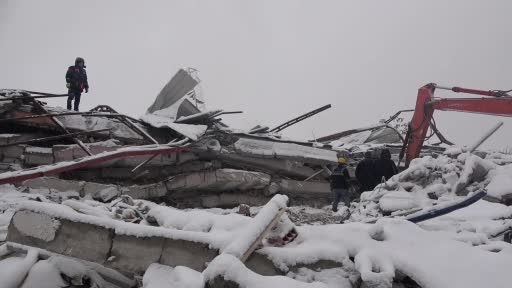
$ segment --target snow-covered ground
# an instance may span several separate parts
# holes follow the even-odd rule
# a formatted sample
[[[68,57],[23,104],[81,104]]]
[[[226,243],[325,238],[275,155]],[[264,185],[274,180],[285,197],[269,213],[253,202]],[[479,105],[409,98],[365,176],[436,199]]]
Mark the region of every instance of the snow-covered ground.
[[[213,281],[219,276],[245,287],[360,287],[361,281],[368,287],[391,287],[393,282],[409,287],[406,283],[416,283],[421,287],[441,288],[448,287],[474,288],[481,287],[510,287],[512,276],[508,268],[512,266],[512,245],[504,241],[504,233],[512,228],[512,207],[484,200],[449,214],[416,224],[406,221],[405,217],[458,201],[483,189],[495,200],[512,193],[512,156],[499,154],[489,154],[483,159],[466,153],[453,156],[424,157],[413,161],[409,168],[372,191],[362,193],[360,202],[353,202],[350,208],[351,216],[344,224],[338,224],[342,216],[331,212],[329,208],[289,207],[289,216],[281,221],[273,236],[279,236],[292,228],[298,232],[297,239],[281,247],[265,245],[258,252],[266,255],[284,276],[261,276],[247,269],[237,257],[247,244],[237,236],[249,234],[252,221],[259,218],[267,220],[283,204],[284,198],[276,202],[273,208],[250,207],[251,217],[236,214],[237,209],[198,209],[180,210],[147,201],[120,198],[110,203],[101,203],[90,199],[80,198],[76,192],[63,193],[4,185],[0,186],[0,243],[4,241],[8,225],[15,210],[29,202],[54,203],[52,207],[81,215],[86,214],[101,223],[103,218],[124,228],[123,222],[139,223],[143,225],[157,225],[170,231],[185,231],[191,235],[208,235],[214,247],[233,253],[223,253],[210,263],[205,271],[201,273],[186,267],[168,267],[156,263],[150,266],[143,277],[143,287],[203,287],[206,281]],[[26,255],[11,255],[0,259],[0,287],[64,287],[77,279],[91,279],[101,287],[110,287],[92,269],[83,268],[79,262],[72,262],[76,267],[67,272],[63,260],[58,257],[38,261],[37,252],[32,250]],[[340,266],[316,270],[311,266],[319,261],[332,261]],[[6,246],[0,246],[0,256],[6,256]]]

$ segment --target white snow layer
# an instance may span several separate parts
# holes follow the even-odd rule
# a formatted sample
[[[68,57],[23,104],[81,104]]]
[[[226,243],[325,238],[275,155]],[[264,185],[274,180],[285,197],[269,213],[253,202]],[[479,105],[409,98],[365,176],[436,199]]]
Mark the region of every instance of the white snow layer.
[[[148,216],[154,217],[162,227],[151,227],[126,223],[103,217],[101,212],[98,216],[84,215],[75,210],[83,211],[91,214],[101,209],[89,211],[94,207],[84,201],[66,201],[62,205],[29,201],[35,194],[18,192],[13,185],[2,185],[0,189],[0,211],[7,211],[0,215],[0,226],[8,224],[14,207],[37,211],[56,217],[63,217],[76,221],[89,223],[115,229],[117,233],[139,236],[160,236],[209,243],[210,247],[234,254],[222,254],[213,261],[203,275],[184,267],[170,268],[153,264],[143,279],[145,287],[158,287],[160,282],[170,286],[197,287],[203,282],[220,276],[238,283],[243,287],[337,287],[331,284],[338,278],[338,287],[349,287],[346,273],[336,270],[309,271],[299,267],[305,264],[312,264],[320,260],[329,260],[338,263],[344,269],[348,267],[355,270],[367,284],[373,287],[389,287],[399,271],[426,288],[458,287],[463,288],[498,287],[509,287],[512,282],[512,274],[508,271],[512,264],[512,245],[503,242],[500,233],[512,227],[512,207],[481,200],[470,206],[440,217],[423,222],[417,225],[402,219],[381,219],[376,224],[354,223],[317,226],[307,225],[296,227],[298,238],[283,247],[265,247],[257,251],[267,256],[278,268],[288,273],[288,277],[263,277],[248,270],[234,255],[239,256],[277,209],[286,206],[286,198],[281,196],[272,201],[254,218],[233,214],[223,215],[197,210],[184,211],[152,204]],[[361,203],[353,209],[352,221],[363,221],[382,216],[381,210],[401,212],[417,209],[429,209],[434,205],[444,205],[463,198],[454,194],[454,187],[463,183],[469,194],[480,188],[486,188],[492,196],[501,196],[509,194],[512,166],[507,157],[493,155],[483,159],[461,153],[457,159],[441,155],[437,159],[426,157],[413,161],[410,167],[373,191],[363,193]],[[26,267],[22,263],[34,263],[22,258],[11,257],[0,261],[0,282],[3,275],[16,276],[27,269],[4,270],[13,267]],[[55,271],[50,267],[44,267],[42,263],[35,267],[29,274],[35,274],[45,271],[53,275]],[[324,283],[305,283],[296,280],[308,282],[319,281]],[[43,201],[50,201],[42,196],[37,196]]]
[[[307,283],[301,282],[282,276],[262,276],[257,274],[246,268],[240,260],[232,255],[222,254],[214,259],[203,273],[204,281],[209,281],[215,279],[218,275],[226,280],[238,283],[240,287],[247,288],[265,288],[269,287],[292,288],[327,288],[325,284],[317,282],[313,283]]]
[[[147,269],[143,277],[143,288],[160,288],[165,287],[188,288],[204,288],[204,281],[201,273],[187,267],[179,266],[174,268],[156,263],[152,263]]]
[[[195,141],[206,132],[208,126],[202,125],[184,124],[174,123],[174,119],[159,115],[155,114],[144,114],[140,119],[146,123],[154,127],[159,128],[166,127],[171,129],[194,141]]]

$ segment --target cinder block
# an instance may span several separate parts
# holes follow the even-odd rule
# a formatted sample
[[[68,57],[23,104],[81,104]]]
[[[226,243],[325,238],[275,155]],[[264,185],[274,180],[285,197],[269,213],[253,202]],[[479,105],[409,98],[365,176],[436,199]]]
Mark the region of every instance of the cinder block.
[[[26,145],[14,145],[16,146],[11,146],[0,148],[0,152],[4,157],[5,158],[10,158],[21,159],[25,151]]]
[[[24,157],[25,164],[30,165],[46,165],[54,163],[54,158],[52,148],[46,148],[29,146],[25,148]]]

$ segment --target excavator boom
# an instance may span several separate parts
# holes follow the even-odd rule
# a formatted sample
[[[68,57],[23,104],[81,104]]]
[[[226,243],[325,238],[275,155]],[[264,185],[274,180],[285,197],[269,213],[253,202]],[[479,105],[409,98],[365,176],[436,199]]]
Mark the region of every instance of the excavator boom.
[[[439,86],[433,83],[429,83],[418,90],[417,100],[413,116],[408,128],[407,134],[400,155],[400,163],[404,156],[406,157],[405,165],[408,167],[411,161],[419,156],[429,128],[432,126],[434,110],[451,111],[474,113],[502,116],[512,116],[512,98],[507,93],[508,91],[493,90],[489,91],[463,88],[459,87],[445,87]],[[493,97],[489,98],[484,97],[480,98],[434,98],[434,93],[436,89],[448,90],[459,93],[465,93]]]

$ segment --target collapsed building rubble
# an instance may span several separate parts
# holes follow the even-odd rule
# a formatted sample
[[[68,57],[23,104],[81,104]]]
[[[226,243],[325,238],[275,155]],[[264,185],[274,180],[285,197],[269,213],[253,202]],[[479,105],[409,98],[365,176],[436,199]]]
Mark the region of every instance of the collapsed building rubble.
[[[329,184],[330,170],[340,155],[348,156],[350,174],[365,151],[372,151],[375,157],[384,148],[391,150],[397,161],[404,137],[391,123],[399,113],[377,125],[342,132],[305,142],[287,139],[278,132],[331,107],[326,105],[274,127],[258,126],[246,131],[233,130],[218,117],[240,111],[207,110],[202,99],[193,89],[200,82],[192,71],[180,70],[165,86],[143,116],[139,120],[122,114],[107,106],[99,106],[87,112],[70,112],[38,101],[47,97],[63,96],[17,90],[0,90],[0,283],[10,272],[8,287],[63,287],[67,285],[82,285],[86,287],[260,287],[481,287],[488,285],[496,287],[511,280],[508,273],[490,267],[511,265],[512,209],[502,204],[511,205],[512,157],[498,153],[464,153],[464,150],[425,145],[422,153],[425,157],[414,160],[408,168],[370,191],[362,193],[360,200],[336,213],[327,208],[331,195]],[[486,200],[447,215],[442,211],[433,219],[424,216],[448,207],[476,202],[482,195]],[[449,269],[468,276],[453,279],[437,273]],[[19,263],[20,269],[7,270],[11,262]],[[47,284],[38,281],[46,273]],[[348,209],[351,218],[343,217]]]

